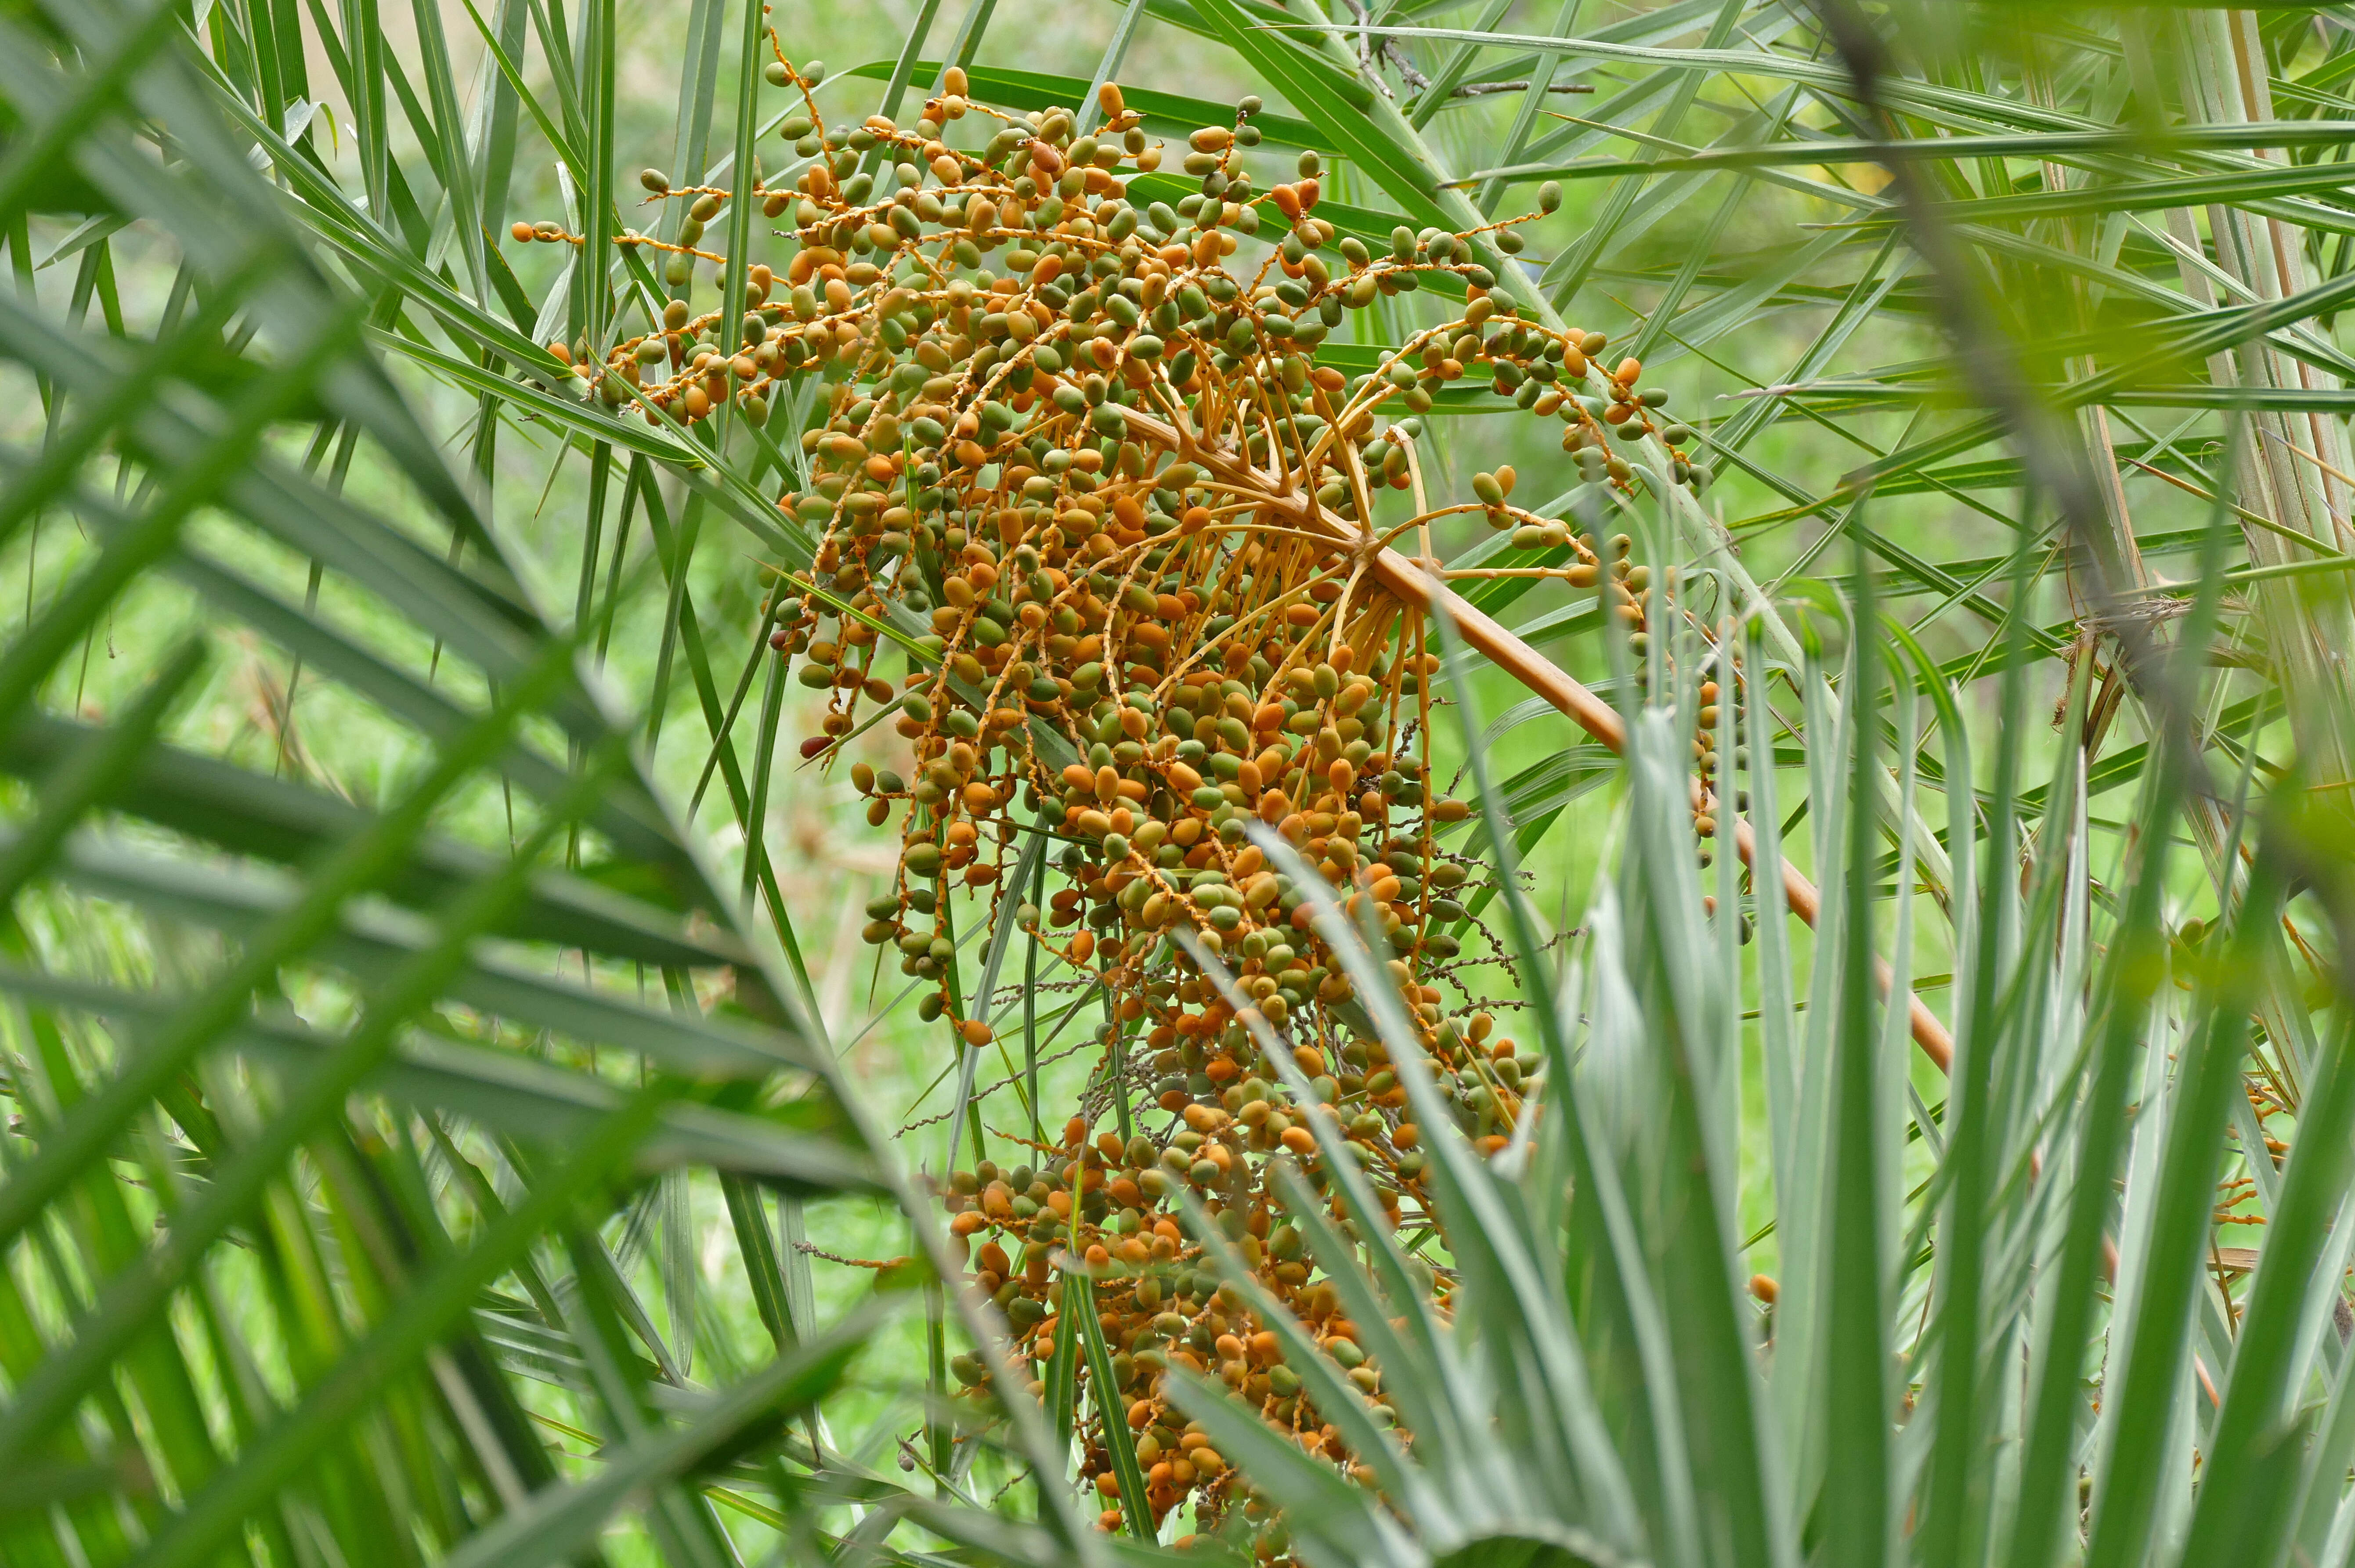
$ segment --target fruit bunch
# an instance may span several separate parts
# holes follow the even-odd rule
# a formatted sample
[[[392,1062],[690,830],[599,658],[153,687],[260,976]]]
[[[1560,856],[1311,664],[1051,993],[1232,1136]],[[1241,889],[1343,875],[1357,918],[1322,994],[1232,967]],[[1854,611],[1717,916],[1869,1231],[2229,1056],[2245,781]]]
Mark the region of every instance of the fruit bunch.
[[[1079,1115],[1007,1165],[982,1157],[943,1184],[975,1285],[1001,1307],[1039,1394],[1064,1326],[1058,1273],[1085,1270],[1118,1389],[1098,1389],[1083,1470],[1103,1493],[1105,1527],[1190,1504],[1203,1528],[1250,1504],[1246,1488],[1162,1397],[1161,1374],[1175,1362],[1214,1372],[1314,1450],[1347,1459],[1268,1333],[1178,1225],[1176,1195],[1194,1192],[1252,1270],[1378,1403],[1381,1382],[1271,1202],[1266,1170],[1283,1153],[1324,1181],[1306,1117],[1331,1118],[1399,1225],[1424,1220],[1423,1133],[1343,968],[1310,924],[1307,878],[1321,879],[1372,932],[1464,1129],[1492,1152],[1508,1141],[1539,1065],[1468,1000],[1448,1005],[1483,867],[1439,838],[1472,813],[1435,788],[1428,756],[1434,520],[1467,513],[1510,535],[1508,573],[1596,588],[1640,636],[1659,600],[1621,536],[1605,544],[1516,504],[1510,468],[1477,473],[1464,503],[1429,495],[1418,419],[1461,378],[1561,427],[1562,447],[1595,487],[1705,483],[1635,358],[1606,363],[1606,338],[1532,320],[1475,251],[1518,253],[1524,217],[1473,231],[1346,235],[1321,216],[1318,157],[1262,190],[1247,163],[1258,101],[1186,138],[1176,177],[1115,85],[1103,89],[1096,129],[1062,107],[1018,115],[974,101],[954,68],[914,122],[828,126],[807,93],[818,72],[779,56],[769,79],[802,95],[781,130],[800,161],[788,185],[677,191],[650,171],[652,198],[689,201],[666,276],[690,277],[706,228],[736,198],[793,221],[773,263],[744,267],[745,295],[698,313],[677,298],[642,334],[564,350],[603,398],[679,427],[730,417],[761,429],[782,396],[810,411],[777,448],[794,475],[776,503],[813,550],[771,601],[771,642],[830,704],[803,756],[823,760],[864,726],[889,721],[913,748],[912,775],[853,767],[871,823],[901,835],[899,873],[864,933],[928,986],[919,1006],[972,1052],[993,1045],[992,997],[961,993],[954,920],[1014,921],[1103,993],[1102,1052]],[[1423,290],[1465,301],[1352,376],[1319,358],[1348,312]],[[1278,1052],[1314,1083],[1305,1108],[1276,1091]],[[1120,1496],[1113,1448],[1131,1444],[1146,1493]],[[957,1360],[978,1410],[997,1396],[979,1359]],[[1646,468],[1621,454],[1648,434],[1668,455]],[[1298,852],[1272,863],[1254,821]]]

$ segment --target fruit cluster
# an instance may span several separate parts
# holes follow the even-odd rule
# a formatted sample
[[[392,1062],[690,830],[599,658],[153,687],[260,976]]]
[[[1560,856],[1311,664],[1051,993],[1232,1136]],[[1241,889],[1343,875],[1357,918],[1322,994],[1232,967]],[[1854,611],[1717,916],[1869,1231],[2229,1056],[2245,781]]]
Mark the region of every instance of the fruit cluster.
[[[1080,1115],[1010,1168],[983,1158],[945,1183],[976,1284],[1002,1308],[1039,1393],[1058,1331],[1057,1270],[1087,1270],[1119,1389],[1101,1389],[1084,1471],[1103,1494],[1104,1525],[1189,1505],[1205,1529],[1249,1501],[1228,1465],[1164,1401],[1160,1374],[1175,1361],[1215,1372],[1313,1449],[1346,1458],[1264,1331],[1179,1229],[1175,1197],[1189,1190],[1371,1398],[1381,1383],[1270,1203],[1267,1163],[1285,1151],[1322,1181],[1305,1115],[1334,1118],[1398,1224],[1424,1219],[1423,1136],[1348,978],[1310,924],[1304,865],[1389,943],[1388,969],[1468,1132],[1493,1151],[1508,1141],[1539,1062],[1439,987],[1464,960],[1481,865],[1438,839],[1471,813],[1432,779],[1424,610],[1383,552],[1412,530],[1431,579],[1430,524],[1461,512],[1510,534],[1512,573],[1597,586],[1640,634],[1655,599],[1625,549],[1515,505],[1510,468],[1476,475],[1471,501],[1433,503],[1418,451],[1422,416],[1461,378],[1561,427],[1561,445],[1594,486],[1706,482],[1636,359],[1605,364],[1605,337],[1529,320],[1472,243],[1518,253],[1519,217],[1476,231],[1345,235],[1319,214],[1320,160],[1262,191],[1245,165],[1258,101],[1186,138],[1181,187],[1116,86],[1103,90],[1096,130],[1068,108],[1013,115],[975,101],[953,68],[911,127],[880,117],[831,129],[781,53],[770,79],[803,94],[782,131],[802,162],[789,186],[758,185],[744,196],[794,225],[782,265],[748,267],[745,297],[700,314],[677,299],[645,334],[564,353],[603,397],[664,425],[735,417],[761,429],[786,387],[811,389],[782,511],[814,536],[815,562],[771,603],[772,644],[830,705],[803,756],[821,759],[866,726],[888,720],[913,747],[913,777],[854,767],[871,823],[900,833],[900,872],[866,927],[970,1051],[992,1046],[991,997],[960,994],[954,909],[1018,924],[1104,995],[1102,1054]],[[1353,376],[1319,359],[1348,312],[1423,289],[1465,301]],[[650,171],[649,192],[690,201],[666,274],[677,284],[730,192],[675,190]],[[1294,1109],[1262,1042],[1313,1079],[1317,1104]],[[1120,1497],[1112,1446],[1132,1442],[1146,1496]],[[1639,471],[1619,450],[1646,434],[1665,443],[1667,464]],[[1251,838],[1254,820],[1297,848],[1288,871]],[[979,1409],[996,1394],[978,1359],[958,1359]],[[1187,953],[1194,942],[1232,973],[1224,989]]]

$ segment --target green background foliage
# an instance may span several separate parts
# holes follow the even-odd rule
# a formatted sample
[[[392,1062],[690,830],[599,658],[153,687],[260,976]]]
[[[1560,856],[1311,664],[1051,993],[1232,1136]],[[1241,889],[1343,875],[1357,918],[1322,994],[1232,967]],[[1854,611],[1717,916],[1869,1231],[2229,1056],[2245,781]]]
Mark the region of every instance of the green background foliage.
[[[1193,1411],[1261,1487],[1278,1521],[1212,1546],[1330,1563],[2345,1563],[2355,1547],[2345,1277],[2355,1077],[2344,1069],[2355,782],[2349,357],[2355,10],[1647,0],[911,0],[769,13],[831,116],[902,110],[958,60],[984,100],[1028,111],[1118,79],[1156,137],[1220,122],[1256,92],[1270,167],[1319,151],[1334,222],[1469,230],[1566,189],[1513,260],[1540,314],[1609,334],[1699,429],[1714,482],[1696,503],[1608,502],[1497,395],[1455,389],[1431,418],[1443,490],[1509,459],[1534,503],[1616,533],[1745,652],[1748,821],[1824,890],[1814,928],[1692,836],[1686,778],[1706,648],[1655,636],[1643,693],[1591,594],[1490,581],[1463,590],[1626,713],[1625,761],[1456,649],[1432,754],[1483,807],[1497,873],[1483,980],[1549,1063],[1534,1128],[1496,1162],[1438,1140],[1444,1238],[1384,1239],[1332,1147],[1338,1197],[1295,1189],[1299,1224],[1373,1349],[1401,1441],[1305,1337],[1289,1352],[1362,1471],[1305,1456],[1203,1388]],[[0,1563],[1104,1561],[1153,1549],[1103,1538],[1067,1478],[1060,1404],[959,1440],[940,1404],[950,1352],[993,1342],[989,1317],[929,1272],[957,1089],[949,1051],[851,938],[891,850],[792,745],[814,722],[761,639],[770,569],[792,560],[771,446],[738,425],[687,439],[581,400],[547,344],[612,338],[670,292],[613,236],[676,222],[633,171],[728,185],[749,151],[786,168],[741,5],[612,0],[65,0],[0,7]],[[1953,1033],[1953,1076],[1923,1060],[1872,973],[1877,953]],[[1408,296],[1355,314],[1341,336],[1371,353],[1441,306]],[[1010,1061],[977,1085],[993,1137],[1026,1120]],[[1451,567],[1494,562],[1504,543],[1451,518],[1434,542]],[[1050,1042],[1038,1112],[1051,1126],[1085,1073]],[[592,242],[518,246],[508,226],[546,218]],[[729,236],[739,260],[783,255],[749,218]]]

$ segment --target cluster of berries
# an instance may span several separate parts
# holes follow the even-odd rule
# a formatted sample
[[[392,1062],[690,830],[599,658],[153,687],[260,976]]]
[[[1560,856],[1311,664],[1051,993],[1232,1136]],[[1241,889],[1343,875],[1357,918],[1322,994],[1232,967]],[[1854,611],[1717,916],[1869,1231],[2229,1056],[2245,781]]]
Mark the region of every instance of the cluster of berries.
[[[1269,1162],[1283,1152],[1322,1179],[1305,1117],[1333,1118],[1398,1224],[1424,1219],[1423,1135],[1351,983],[1310,922],[1308,877],[1320,878],[1388,948],[1387,969],[1470,1137],[1503,1148],[1539,1066],[1465,998],[1451,1011],[1440,991],[1475,929],[1481,865],[1439,840],[1473,813],[1434,787],[1426,742],[1435,655],[1426,647],[1431,522],[1463,512],[1509,534],[1518,573],[1598,588],[1641,635],[1654,598],[1623,536],[1605,543],[1515,504],[1511,468],[1477,474],[1469,502],[1433,503],[1419,456],[1421,417],[1462,377],[1562,428],[1561,445],[1595,486],[1706,483],[1635,358],[1606,365],[1604,336],[1533,321],[1475,251],[1518,253],[1527,215],[1465,234],[1403,228],[1373,244],[1320,217],[1320,160],[1261,191],[1241,155],[1259,142],[1256,99],[1185,138],[1179,182],[1116,85],[1103,89],[1093,130],[1066,108],[1013,115],[975,101],[954,68],[910,127],[879,116],[830,129],[807,94],[820,72],[778,58],[770,79],[803,93],[782,130],[802,162],[788,186],[755,185],[745,197],[794,224],[781,264],[747,267],[745,297],[698,315],[678,300],[641,336],[566,350],[608,402],[688,426],[730,411],[759,428],[788,388],[809,388],[796,476],[776,504],[815,539],[814,562],[771,602],[772,644],[829,704],[802,755],[819,760],[868,725],[889,721],[913,748],[912,774],[853,767],[872,824],[900,833],[899,872],[864,932],[928,987],[919,1007],[974,1052],[993,1045],[992,997],[960,994],[955,907],[1018,924],[1105,996],[1101,1058],[1079,1117],[1011,1168],[980,1157],[943,1184],[976,1284],[1002,1308],[1038,1392],[1061,1328],[1059,1273],[1086,1271],[1118,1389],[1099,1389],[1084,1470],[1103,1494],[1105,1525],[1190,1504],[1206,1524],[1249,1504],[1247,1488],[1166,1400],[1161,1379],[1173,1361],[1216,1373],[1310,1447],[1346,1459],[1268,1334],[1178,1224],[1178,1193],[1188,1191],[1369,1396],[1381,1385],[1270,1198]],[[1353,376],[1319,359],[1348,312],[1425,288],[1466,302]],[[649,192],[692,203],[670,249],[674,283],[731,193],[678,190],[649,171]],[[1106,1421],[1126,1427],[1146,1490],[1119,1497]],[[1313,1080],[1314,1104],[1278,1095],[1274,1051]],[[1665,444],[1664,466],[1632,466],[1620,449],[1646,435]],[[957,1360],[978,1409],[996,1395],[978,1358]],[[1273,865],[1252,824],[1280,833],[1299,859]],[[1403,522],[1377,516],[1384,492],[1411,492]],[[1386,546],[1413,528],[1423,554],[1412,567]]]

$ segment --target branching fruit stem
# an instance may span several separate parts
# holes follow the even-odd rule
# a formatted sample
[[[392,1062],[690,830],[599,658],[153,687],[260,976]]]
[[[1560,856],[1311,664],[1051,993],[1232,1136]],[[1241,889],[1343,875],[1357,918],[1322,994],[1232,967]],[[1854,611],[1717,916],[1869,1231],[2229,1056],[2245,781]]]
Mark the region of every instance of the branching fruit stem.
[[[1533,694],[1543,697],[1614,754],[1625,753],[1625,726],[1613,706],[1505,627],[1464,600],[1412,561],[1391,548],[1374,546],[1369,555],[1374,578],[1401,602],[1430,614],[1449,612],[1467,643],[1489,658]],[[1337,551],[1359,549],[1371,544],[1357,526],[1258,468],[1231,450],[1200,442],[1153,416],[1132,410],[1127,418],[1131,433],[1204,468],[1217,482],[1289,518],[1310,535],[1329,538]],[[1907,992],[1910,1033],[1922,1051],[1943,1072],[1948,1070],[1954,1048],[1951,1033],[1917,996]],[[1810,878],[1785,859],[1779,868],[1788,906],[1813,928],[1817,919],[1821,897]],[[1746,821],[1735,819],[1733,837],[1739,857],[1756,874],[1754,835]],[[1895,980],[1887,960],[1875,958],[1878,988],[1887,997]]]

